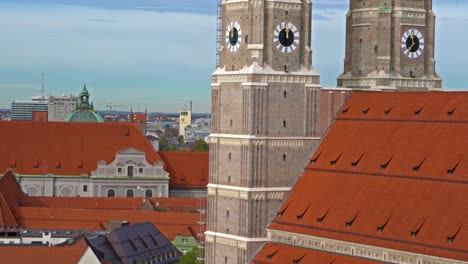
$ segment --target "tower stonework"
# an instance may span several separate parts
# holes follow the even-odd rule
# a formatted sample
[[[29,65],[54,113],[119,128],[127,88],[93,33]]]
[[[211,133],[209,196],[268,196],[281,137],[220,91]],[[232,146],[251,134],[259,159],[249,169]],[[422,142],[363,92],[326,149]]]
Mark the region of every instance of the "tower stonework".
[[[344,87],[356,89],[372,89],[408,91],[442,90],[442,81],[438,76],[435,70],[434,48],[435,36],[435,15],[432,10],[432,0],[350,0],[350,9],[346,18],[346,46],[344,66],[344,73],[338,77],[338,87]]]
[[[206,263],[212,264],[235,263],[246,263],[267,239],[265,230],[289,192],[296,178],[301,174],[309,156],[319,141],[318,114],[318,103],[320,88],[320,75],[312,68],[311,31],[311,2],[307,0],[222,0],[222,46],[220,52],[220,65],[213,74],[212,93],[212,133],[210,137],[210,175],[208,187],[208,225],[206,235]]]

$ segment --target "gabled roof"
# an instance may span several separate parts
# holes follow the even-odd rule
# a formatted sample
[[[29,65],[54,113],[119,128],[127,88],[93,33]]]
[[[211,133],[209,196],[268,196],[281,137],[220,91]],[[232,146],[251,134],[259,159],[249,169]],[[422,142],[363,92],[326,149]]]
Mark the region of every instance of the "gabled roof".
[[[266,243],[257,254],[251,263],[254,264],[291,264],[295,263],[300,264],[307,264],[311,263],[316,264],[364,264],[381,263],[361,258],[346,256],[302,248],[295,247],[274,243]]]
[[[146,158],[150,165],[162,160],[141,132],[136,124],[126,123],[78,123],[56,122],[16,122],[0,121],[0,171],[11,169],[16,173],[24,175],[42,175],[46,174],[63,175],[87,175],[97,169],[97,163],[102,160],[108,163],[114,159],[117,153],[130,147],[146,153]]]
[[[468,139],[468,93],[373,93],[355,92],[350,98],[312,157],[304,173],[299,179],[269,228],[321,237],[454,259],[468,260]]]
[[[208,183],[209,171],[209,156],[208,152],[199,152],[170,151],[166,152],[159,152],[167,167],[170,177],[170,184],[171,188],[205,188]]]
[[[141,223],[120,227],[113,230],[105,236],[87,240],[101,261],[109,261],[113,263],[130,263],[132,264],[138,261],[146,262],[149,258],[153,262],[153,257],[156,258],[164,253],[164,260],[162,263],[174,263],[177,261],[181,254],[163,234],[149,222]],[[169,254],[170,258],[166,258]]]

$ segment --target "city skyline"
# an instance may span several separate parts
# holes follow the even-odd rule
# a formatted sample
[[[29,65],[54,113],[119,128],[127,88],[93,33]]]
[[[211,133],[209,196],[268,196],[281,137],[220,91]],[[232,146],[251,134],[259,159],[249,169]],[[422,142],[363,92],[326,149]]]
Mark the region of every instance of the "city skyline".
[[[94,1],[90,3],[68,0],[25,1],[8,1],[0,1],[0,23],[4,48],[0,65],[0,108],[9,108],[11,100],[29,98],[40,93],[42,71],[46,77],[45,82],[46,94],[78,93],[86,82],[98,110],[104,110],[107,104],[132,106],[134,110],[146,108],[150,111],[177,112],[193,99],[195,112],[210,112],[210,89],[211,75],[215,68],[216,0],[210,0],[195,4],[191,0],[165,1],[113,1],[111,5],[104,1]],[[337,76],[343,71],[345,27],[345,15],[348,9],[348,0],[314,1],[313,18],[313,66],[321,73],[323,87],[335,87]],[[464,90],[461,69],[468,59],[468,55],[453,46],[455,42],[458,48],[468,43],[468,37],[460,33],[468,24],[462,12],[468,7],[468,3],[461,1],[435,1],[434,9],[437,16],[436,43],[437,71],[444,80],[444,88],[448,90]]]

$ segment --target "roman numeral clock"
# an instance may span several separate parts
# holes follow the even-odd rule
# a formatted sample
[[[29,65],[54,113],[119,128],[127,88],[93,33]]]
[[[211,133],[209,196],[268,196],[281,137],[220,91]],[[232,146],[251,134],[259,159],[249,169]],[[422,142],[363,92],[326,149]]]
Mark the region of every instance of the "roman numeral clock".
[[[413,59],[417,58],[423,54],[424,48],[424,38],[422,33],[416,29],[407,29],[402,36],[401,43],[401,47],[403,54],[409,58]]]

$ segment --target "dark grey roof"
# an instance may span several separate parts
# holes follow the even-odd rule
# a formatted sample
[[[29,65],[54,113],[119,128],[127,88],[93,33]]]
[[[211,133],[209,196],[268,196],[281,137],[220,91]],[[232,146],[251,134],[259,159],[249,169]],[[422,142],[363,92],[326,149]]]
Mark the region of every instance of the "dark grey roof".
[[[181,254],[173,244],[150,222],[136,224],[119,227],[111,231],[108,235],[99,237],[92,239],[88,239],[90,246],[101,261],[108,261],[113,264],[122,263],[124,264],[149,263],[155,262],[163,264],[177,263]]]

